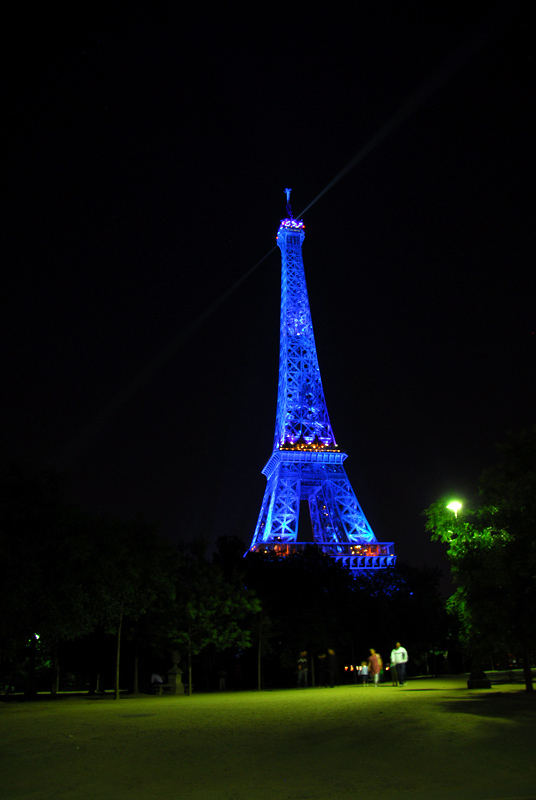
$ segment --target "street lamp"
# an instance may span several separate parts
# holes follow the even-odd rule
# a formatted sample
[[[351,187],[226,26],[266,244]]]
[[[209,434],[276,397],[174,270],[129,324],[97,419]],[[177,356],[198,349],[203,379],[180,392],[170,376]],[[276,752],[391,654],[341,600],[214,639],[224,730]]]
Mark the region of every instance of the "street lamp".
[[[462,508],[462,503],[458,501],[454,500],[455,501],[450,502],[446,507],[450,510],[454,511],[455,515],[455,518],[457,518],[458,511]]]

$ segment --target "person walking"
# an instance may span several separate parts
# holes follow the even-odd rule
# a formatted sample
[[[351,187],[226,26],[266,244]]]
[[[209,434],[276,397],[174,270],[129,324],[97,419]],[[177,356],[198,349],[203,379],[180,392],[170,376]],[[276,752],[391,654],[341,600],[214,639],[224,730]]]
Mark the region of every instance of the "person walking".
[[[308,657],[307,651],[302,651],[297,661],[297,684],[298,688],[307,688],[308,672]]]
[[[373,677],[373,682],[375,687],[377,687],[379,683],[380,674],[383,664],[380,654],[376,652],[373,648],[370,648],[370,655],[368,660],[370,667],[370,671]]]
[[[335,685],[338,685],[338,662],[336,654],[333,649],[328,649],[327,658],[328,663],[329,681],[330,688],[334,688]]]
[[[401,646],[400,642],[396,642],[395,648],[391,652],[391,663],[396,665],[396,669],[398,677],[399,686],[404,686],[406,682],[406,667],[408,660],[408,654],[406,649]]]
[[[318,655],[317,659],[318,663],[317,676],[317,686],[327,687],[327,655],[324,651]]]

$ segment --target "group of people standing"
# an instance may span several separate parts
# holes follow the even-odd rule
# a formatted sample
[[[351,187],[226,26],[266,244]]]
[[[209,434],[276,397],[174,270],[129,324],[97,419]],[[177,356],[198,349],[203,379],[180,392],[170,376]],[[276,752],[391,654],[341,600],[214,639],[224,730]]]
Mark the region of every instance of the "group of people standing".
[[[390,669],[392,684],[394,686],[403,686],[406,682],[406,667],[408,660],[407,650],[398,641],[390,654]],[[383,662],[380,654],[371,648],[369,657],[367,662],[362,662],[361,671],[362,683],[366,684],[369,680],[369,675],[372,676],[374,686],[378,685],[380,680],[380,676],[383,669]]]
[[[317,685],[332,688],[339,683],[339,673],[337,656],[333,648],[329,648],[327,652],[321,653],[318,657],[318,674],[316,678]],[[308,684],[308,676],[309,668],[308,655],[307,651],[302,651],[297,661],[297,684],[298,688],[306,688]]]
[[[318,657],[318,673],[316,682],[318,686],[334,687],[339,681],[338,661],[334,650],[330,648],[325,653],[321,653]],[[406,667],[408,660],[408,651],[397,642],[390,655],[390,669],[391,679],[394,686],[403,686],[406,682]],[[374,686],[378,686],[383,668],[383,661],[380,655],[372,647],[367,661],[362,662],[360,672],[362,683],[367,684],[371,678]],[[297,688],[306,688],[308,684],[309,662],[307,651],[302,651],[297,661]]]

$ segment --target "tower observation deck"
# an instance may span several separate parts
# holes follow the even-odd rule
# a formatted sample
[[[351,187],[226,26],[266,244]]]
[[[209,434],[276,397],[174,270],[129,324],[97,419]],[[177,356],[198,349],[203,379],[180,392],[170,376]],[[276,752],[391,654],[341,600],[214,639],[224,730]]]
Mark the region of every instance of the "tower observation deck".
[[[317,356],[301,249],[305,236],[303,221],[293,218],[290,206],[290,190],[286,189],[288,217],[280,222],[277,238],[282,260],[281,283],[280,344],[278,393],[273,453],[262,471],[267,479],[267,484],[250,550],[254,552],[272,551],[282,556],[299,551],[309,544],[317,546],[322,552],[339,561],[355,573],[394,566],[396,559],[393,543],[378,542],[359,504],[343,465],[347,456],[337,445],[326,406]],[[300,513],[310,518],[300,523]]]

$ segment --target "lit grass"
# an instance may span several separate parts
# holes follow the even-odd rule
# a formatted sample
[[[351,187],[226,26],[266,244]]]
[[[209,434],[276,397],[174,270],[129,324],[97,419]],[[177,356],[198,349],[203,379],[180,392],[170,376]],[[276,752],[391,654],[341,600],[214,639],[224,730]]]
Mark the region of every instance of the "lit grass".
[[[354,800],[362,795],[379,794],[387,798],[485,798],[530,796],[536,781],[533,753],[536,742],[536,703],[518,687],[503,687],[499,690],[468,692],[461,678],[413,680],[404,688],[351,686],[317,689],[195,695],[191,697],[148,697],[94,700],[67,697],[56,702],[46,701],[0,704],[0,734],[2,741],[2,799],[46,800],[66,798],[209,800],[260,800],[282,798],[322,800]]]

